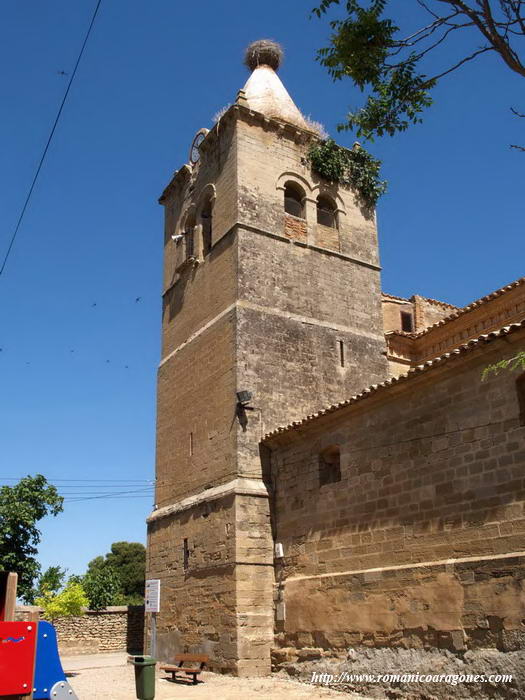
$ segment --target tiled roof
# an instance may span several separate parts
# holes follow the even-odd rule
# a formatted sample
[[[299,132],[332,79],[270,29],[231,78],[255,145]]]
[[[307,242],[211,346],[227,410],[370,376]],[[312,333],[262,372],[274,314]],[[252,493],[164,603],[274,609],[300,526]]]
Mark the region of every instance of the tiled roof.
[[[458,309],[453,313],[438,321],[417,334],[418,337],[427,333],[432,329],[443,325],[465,313],[469,312],[482,305],[525,283],[525,277],[523,277],[479,299],[464,307]],[[443,302],[436,302],[441,304]]]
[[[398,301],[403,301],[408,303],[410,301],[406,298],[404,298],[390,294],[386,293],[387,292],[382,292],[382,296],[384,297]]]
[[[395,329],[390,330],[385,332],[385,336],[396,335],[404,337],[412,338],[416,338],[419,334],[415,332],[409,332],[396,329]]]
[[[449,308],[454,309],[459,309],[462,307],[458,307],[449,303],[434,299],[433,298],[421,297],[423,300],[431,304],[432,304]]]
[[[306,417],[299,421],[294,421],[286,426],[280,427],[264,436],[264,441],[286,432],[297,429],[321,417],[353,404],[361,401],[378,392],[385,391],[391,386],[411,380],[415,376],[428,371],[447,362],[456,357],[471,351],[482,345],[525,328],[525,318],[520,322],[511,324],[496,331],[481,335],[477,339],[473,339],[451,351],[410,369],[407,373],[387,380],[379,384],[372,385],[360,393],[346,400],[330,406]]]
[[[442,301],[420,296],[418,297],[431,304],[432,304],[449,308],[454,309],[459,309],[460,307]],[[414,299],[414,295],[410,298],[405,298],[390,294],[382,291],[382,297],[387,299],[391,299],[408,303],[413,303]]]

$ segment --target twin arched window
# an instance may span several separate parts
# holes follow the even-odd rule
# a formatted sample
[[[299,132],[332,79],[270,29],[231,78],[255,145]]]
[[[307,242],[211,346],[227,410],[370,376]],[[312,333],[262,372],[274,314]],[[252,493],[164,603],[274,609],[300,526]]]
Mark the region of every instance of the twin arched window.
[[[197,256],[204,258],[210,253],[212,246],[212,226],[213,198],[209,197],[202,206],[200,213],[198,222],[200,225],[201,239],[200,243],[196,240],[197,222],[195,213],[191,213],[185,221],[183,229],[185,245],[185,259]]]
[[[286,182],[284,190],[284,209],[286,213],[301,219],[305,219],[305,194],[301,187],[294,182]],[[317,223],[327,227],[338,229],[337,214],[337,207],[334,201],[328,196],[323,194],[318,196],[317,201]]]

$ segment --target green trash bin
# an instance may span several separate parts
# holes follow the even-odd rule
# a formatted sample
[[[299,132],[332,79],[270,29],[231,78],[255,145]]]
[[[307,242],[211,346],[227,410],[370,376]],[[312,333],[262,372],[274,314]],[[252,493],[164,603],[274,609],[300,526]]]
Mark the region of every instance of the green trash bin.
[[[132,662],[135,668],[136,697],[140,700],[154,700],[155,696],[155,679],[156,659],[150,656],[135,656]]]

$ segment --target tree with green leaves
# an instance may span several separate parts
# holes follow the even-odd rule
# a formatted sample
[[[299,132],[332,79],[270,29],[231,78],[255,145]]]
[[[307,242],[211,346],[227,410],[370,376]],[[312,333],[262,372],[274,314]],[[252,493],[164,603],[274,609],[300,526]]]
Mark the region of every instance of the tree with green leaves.
[[[55,487],[49,484],[43,475],[23,477],[15,486],[0,486],[0,570],[15,572],[18,574],[18,596],[28,603],[32,603],[34,593],[33,584],[40,571],[40,566],[35,557],[38,551],[37,546],[42,538],[37,523],[48,515],[57,516],[63,509],[63,500]]]
[[[44,592],[56,594],[63,586],[66,574],[66,569],[64,569],[59,566],[51,566],[39,576],[37,586],[34,592],[34,597],[41,597],[44,593]]]
[[[523,55],[525,34],[525,0],[405,0],[425,14],[425,19],[417,29],[404,30],[397,24],[395,3],[388,0],[346,0],[346,17],[330,21],[332,32],[329,46],[318,50],[318,59],[328,70],[334,81],[349,77],[361,91],[369,91],[364,107],[348,114],[346,122],[338,126],[340,130],[356,130],[358,136],[371,140],[376,136],[391,135],[407,129],[410,124],[422,122],[422,112],[432,104],[431,91],[442,79],[485,54],[494,55],[507,69],[525,78],[525,59]],[[463,49],[457,59],[447,62],[443,49],[457,36],[461,36]],[[340,0],[323,0],[312,12],[321,17],[340,4]],[[427,74],[426,59],[431,53],[442,66],[431,74]],[[516,116],[525,117],[519,110],[510,107]],[[512,147],[524,151],[524,147],[512,144]]]
[[[117,597],[121,584],[119,575],[112,566],[108,565],[90,570],[83,578],[83,586],[89,602],[89,609],[99,611],[105,609],[111,605],[119,604]]]
[[[120,583],[117,594],[112,604],[143,604],[144,598],[146,551],[144,545],[139,542],[114,542],[111,546],[111,551],[104,556],[98,556],[88,564],[87,577],[96,572],[109,568],[117,572]]]

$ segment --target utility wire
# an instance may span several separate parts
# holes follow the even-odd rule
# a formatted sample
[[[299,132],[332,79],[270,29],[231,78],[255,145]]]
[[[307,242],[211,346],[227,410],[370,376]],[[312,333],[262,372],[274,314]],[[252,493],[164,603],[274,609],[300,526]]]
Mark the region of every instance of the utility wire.
[[[136,490],[122,491],[114,492],[110,494],[92,495],[81,494],[65,496],[65,500],[76,500],[79,498],[83,500],[87,500],[114,497],[122,495],[135,494],[139,494],[148,495],[152,492],[148,489],[134,489]]]
[[[48,151],[61,115],[85,48],[102,1],[98,0],[94,11],[78,57],[70,78],[60,106],[36,171],[19,217],[0,270],[0,277],[3,273],[5,268],[24,216],[30,200],[38,177]]]
[[[87,482],[91,485],[88,487],[92,488],[92,484],[108,484],[108,487],[111,487],[110,484],[120,485],[121,484],[138,485],[143,484],[153,484],[155,479],[117,479],[113,480],[99,479],[65,479],[46,477],[47,481],[55,483],[56,482]],[[1,481],[20,481],[20,479],[25,477],[12,477],[8,478],[2,477]]]

